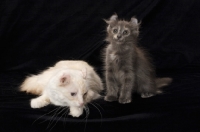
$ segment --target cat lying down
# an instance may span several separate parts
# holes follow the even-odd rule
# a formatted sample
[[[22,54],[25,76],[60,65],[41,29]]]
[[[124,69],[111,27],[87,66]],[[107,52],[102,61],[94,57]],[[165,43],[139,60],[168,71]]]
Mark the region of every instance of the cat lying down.
[[[30,104],[32,108],[40,108],[45,106],[49,104],[52,104],[58,106],[65,106],[69,107],[70,111],[70,115],[74,117],[79,117],[83,112],[84,107],[85,109],[85,105],[93,100],[97,99],[101,97],[99,93],[103,90],[103,85],[101,79],[90,65],[83,61],[59,61],[58,63],[37,75],[32,75],[26,78],[25,80],[20,87],[20,91],[24,91],[32,94],[39,95],[39,97],[32,99]]]

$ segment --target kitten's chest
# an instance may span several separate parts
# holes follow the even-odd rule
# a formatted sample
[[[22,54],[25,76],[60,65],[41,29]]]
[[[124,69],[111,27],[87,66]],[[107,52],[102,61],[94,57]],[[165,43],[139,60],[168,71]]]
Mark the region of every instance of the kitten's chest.
[[[128,48],[127,46],[123,47],[116,47],[118,48],[111,46],[113,45],[110,45],[107,50],[107,55],[106,57],[108,58],[107,61],[108,64],[112,65],[117,68],[118,66],[125,65],[132,62],[131,60],[132,56],[131,53],[131,49],[126,49]]]
[[[111,53],[109,54],[110,60],[115,61],[113,60],[119,59],[116,53],[112,52],[114,53]]]
[[[116,52],[112,52],[108,55],[110,62],[110,63],[114,64],[127,63],[128,63],[129,59],[130,60],[131,57],[132,56],[127,53],[128,54],[121,54]]]

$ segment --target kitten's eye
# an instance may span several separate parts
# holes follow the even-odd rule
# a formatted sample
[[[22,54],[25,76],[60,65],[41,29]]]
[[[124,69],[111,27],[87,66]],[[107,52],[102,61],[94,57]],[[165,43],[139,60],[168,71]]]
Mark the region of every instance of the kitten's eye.
[[[113,33],[117,33],[118,31],[119,30],[115,29],[114,28]]]
[[[76,96],[77,93],[71,93],[71,96]]]
[[[128,31],[126,30],[122,33],[125,35],[129,34],[128,33]]]

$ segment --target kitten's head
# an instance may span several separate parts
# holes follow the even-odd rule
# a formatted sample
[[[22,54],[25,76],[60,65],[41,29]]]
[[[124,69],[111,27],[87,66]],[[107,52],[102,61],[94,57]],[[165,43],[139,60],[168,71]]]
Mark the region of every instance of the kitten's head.
[[[101,96],[96,92],[89,89],[86,79],[87,73],[86,74],[86,69],[81,70],[83,71],[77,70],[66,69],[61,71],[50,80],[48,88],[49,93],[51,102],[55,105],[63,106],[67,106],[82,107],[91,101]]]
[[[115,14],[113,15],[107,20],[104,21],[108,24],[107,29],[108,37],[108,41],[113,41],[119,44],[121,44],[128,41],[133,41],[139,34],[139,25],[138,20],[134,17],[132,17],[130,21],[120,20],[118,20],[118,16]]]

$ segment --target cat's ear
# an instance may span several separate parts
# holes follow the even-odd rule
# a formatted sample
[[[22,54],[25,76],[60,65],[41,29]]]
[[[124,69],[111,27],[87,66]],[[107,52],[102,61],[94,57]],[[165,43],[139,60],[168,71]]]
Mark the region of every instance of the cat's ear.
[[[84,68],[81,70],[82,76],[85,80],[87,76],[87,70],[88,69]]]
[[[133,17],[132,17],[130,22],[132,23],[130,24],[138,25],[139,24],[137,18]]]
[[[118,18],[117,14],[112,15],[109,19],[110,20],[105,20],[106,23],[109,24],[118,20]]]
[[[70,83],[70,75],[69,75],[66,73],[64,73],[60,78],[59,80],[60,86],[64,86]]]

